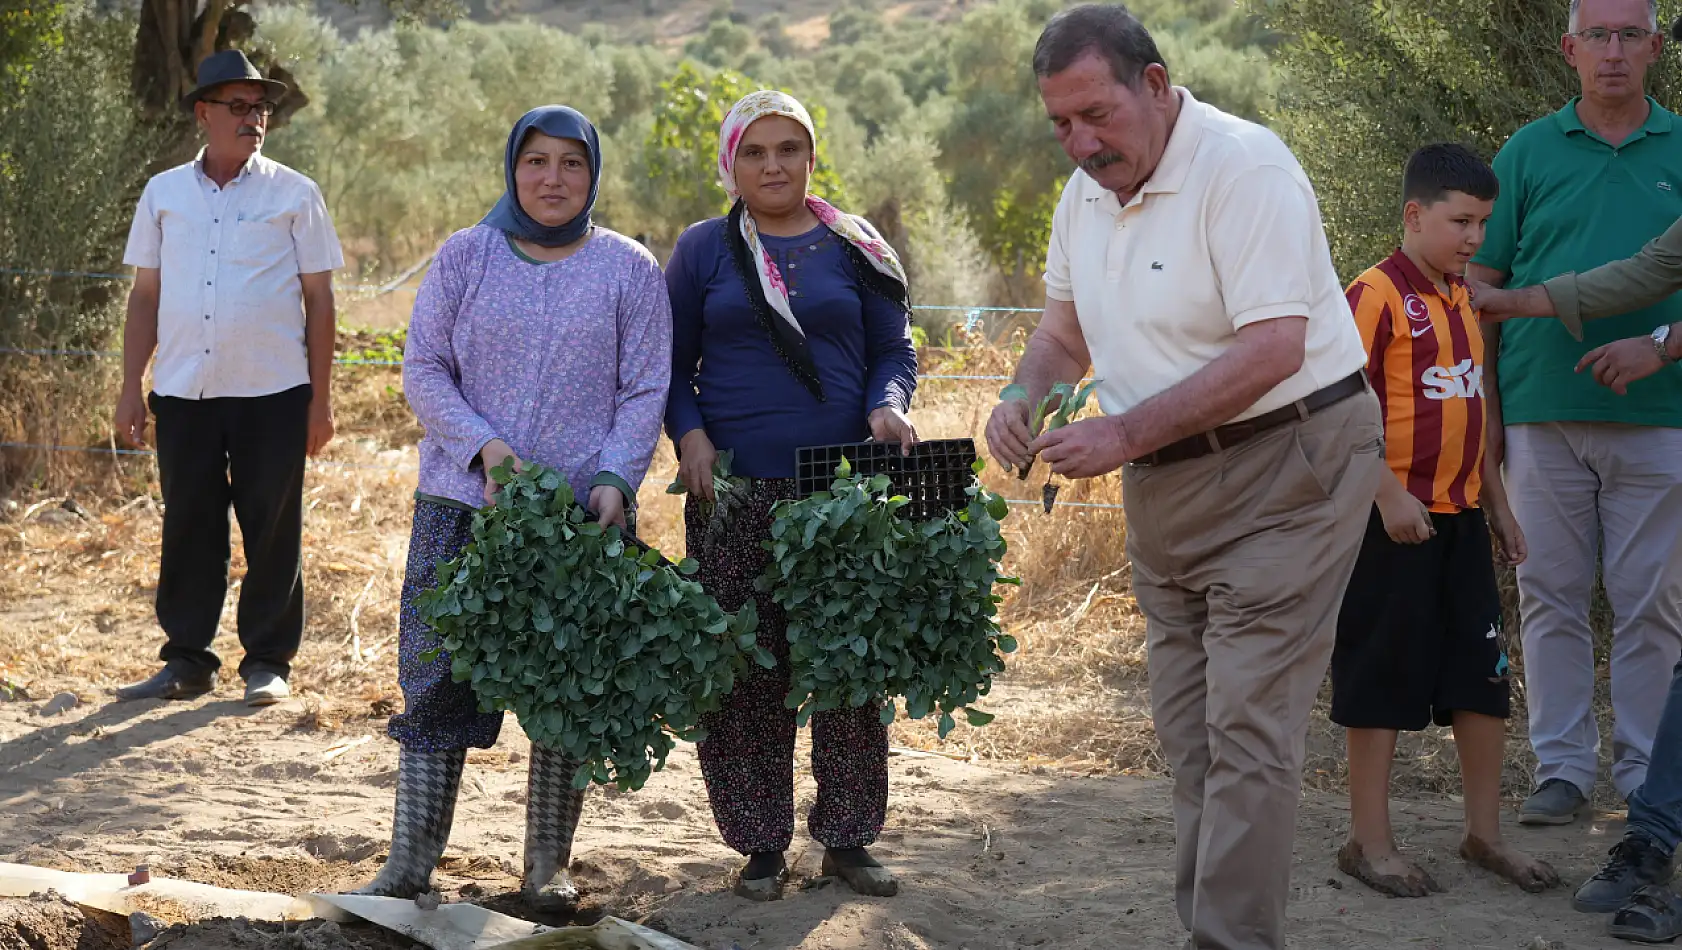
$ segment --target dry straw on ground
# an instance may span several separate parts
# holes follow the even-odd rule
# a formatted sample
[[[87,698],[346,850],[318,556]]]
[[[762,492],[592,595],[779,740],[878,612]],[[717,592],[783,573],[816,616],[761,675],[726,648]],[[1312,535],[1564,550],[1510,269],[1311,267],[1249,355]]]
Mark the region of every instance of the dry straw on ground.
[[[1131,595],[1125,521],[1120,510],[1071,507],[1063,502],[1120,503],[1118,477],[1063,485],[1057,510],[1047,516],[1035,505],[1014,506],[1004,526],[1011,548],[1006,565],[1024,584],[1007,592],[1002,617],[1022,646],[982,707],[1000,715],[984,729],[962,726],[943,744],[936,739],[933,720],[895,724],[893,742],[950,755],[1091,773],[1161,774],[1168,771],[1151,726],[1145,668],[1144,622]],[[159,636],[151,615],[160,523],[151,458],[55,457],[47,482],[14,492],[0,527],[0,674],[37,692],[61,688],[106,689],[152,671]],[[300,728],[374,730],[402,701],[395,683],[397,608],[404,571],[414,482],[414,444],[421,432],[403,399],[396,367],[342,368],[334,382],[340,437],[307,472],[305,557],[309,629],[293,682],[310,703]],[[925,438],[975,437],[979,443],[1000,383],[928,380],[918,394],[915,418]],[[1396,766],[1398,790],[1407,793],[1457,793],[1458,767],[1447,730],[1434,730],[1404,738]],[[676,470],[669,444],[663,442],[641,493],[644,538],[671,554],[683,549],[680,500],[663,492]],[[1334,790],[1344,783],[1341,733],[1326,720],[1324,694],[1311,728],[1307,784]],[[927,372],[981,375],[1009,372],[1013,348],[975,347],[924,353]],[[1506,776],[1508,794],[1523,794],[1531,767],[1521,691],[1516,691]],[[1026,483],[992,466],[984,475],[990,486],[1010,497],[1037,501],[1045,470],[1038,466]],[[236,541],[224,631],[231,632],[233,602],[244,567]],[[1599,704],[1603,731],[1611,721],[1603,695]],[[60,498],[72,498],[81,515],[63,509]],[[238,658],[231,635],[223,659]]]

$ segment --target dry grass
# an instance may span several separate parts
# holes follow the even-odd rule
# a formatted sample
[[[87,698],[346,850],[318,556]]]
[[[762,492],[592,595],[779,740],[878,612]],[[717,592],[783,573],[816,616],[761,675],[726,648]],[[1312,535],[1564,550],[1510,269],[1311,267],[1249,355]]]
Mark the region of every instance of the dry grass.
[[[1047,516],[1036,506],[1015,506],[1004,527],[1011,547],[1006,566],[1023,580],[1002,606],[1006,626],[1022,645],[983,706],[1000,717],[980,730],[963,725],[942,744],[931,720],[895,724],[894,743],[991,761],[1095,773],[1161,774],[1168,771],[1151,726],[1145,676],[1144,622],[1131,596],[1122,512],[1064,507],[1062,501],[1120,504],[1119,479],[1106,478],[1063,486],[1057,511]],[[150,458],[127,462],[119,475],[107,459],[56,461],[51,480],[15,498],[0,526],[0,679],[24,683],[34,690],[103,689],[150,672],[158,636],[151,614],[160,524]],[[371,367],[341,371],[335,384],[341,436],[308,472],[305,547],[309,630],[294,682],[309,704],[299,728],[371,730],[402,701],[395,682],[397,607],[404,568],[414,479],[412,446],[421,434],[403,400],[397,370]],[[926,437],[979,439],[999,383],[929,380],[919,393],[916,417]],[[1457,761],[1446,729],[1404,737],[1396,768],[1396,787],[1407,794],[1458,792]],[[676,471],[669,445],[663,442],[642,492],[641,529],[645,539],[671,554],[683,547],[680,499],[663,493]],[[1341,734],[1325,719],[1327,693],[1312,722],[1306,782],[1324,790],[1344,785]],[[980,348],[924,354],[929,371],[983,375],[1008,369],[1008,349]],[[1526,742],[1522,691],[1516,691],[1506,776],[1509,794],[1523,794],[1533,762]],[[1038,500],[1043,469],[1024,483],[996,468],[984,473],[989,486],[1013,498]],[[18,516],[30,503],[71,494],[91,513],[87,520],[49,507],[22,521]],[[245,567],[235,545],[232,598]],[[1603,729],[1610,724],[1604,695],[1599,704]]]

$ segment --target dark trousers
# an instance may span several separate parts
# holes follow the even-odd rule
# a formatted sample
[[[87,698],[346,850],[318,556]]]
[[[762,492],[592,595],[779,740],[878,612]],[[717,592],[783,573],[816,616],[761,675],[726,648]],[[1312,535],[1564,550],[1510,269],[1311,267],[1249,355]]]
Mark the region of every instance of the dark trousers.
[[[157,454],[165,509],[156,614],[168,638],[159,658],[180,670],[209,674],[219,669],[220,661],[211,650],[227,590],[230,553],[230,504],[241,527],[248,569],[239,596],[236,630],[246,654],[238,669],[243,678],[263,670],[286,676],[301,641],[304,617],[301,566],[302,489],[311,387],[307,385],[261,397],[191,400],[152,394],[149,401],[156,423]]]
[[[786,615],[765,592],[756,591],[754,583],[770,559],[763,543],[770,538],[772,505],[794,495],[794,480],[755,480],[749,497],[721,537],[708,537],[707,523],[692,495],[686,506],[687,549],[700,563],[699,581],[724,609],[733,612],[754,596],[759,619],[758,642],[778,659],[771,671],[750,663],[719,711],[701,717],[707,737],[698,743],[698,754],[715,819],[726,844],[741,854],[786,851],[791,844],[795,819],[793,762],[796,734],[795,712],[784,704],[790,688]],[[811,763],[818,791],[807,820],[812,837],[830,850],[874,844],[884,825],[889,788],[887,727],[879,720],[879,707],[868,706],[813,714]]]

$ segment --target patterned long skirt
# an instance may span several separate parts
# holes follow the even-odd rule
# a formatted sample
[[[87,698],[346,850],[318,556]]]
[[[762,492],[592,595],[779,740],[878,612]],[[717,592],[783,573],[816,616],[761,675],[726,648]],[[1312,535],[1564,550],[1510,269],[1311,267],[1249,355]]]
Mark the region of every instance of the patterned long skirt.
[[[759,618],[758,643],[779,660],[774,670],[752,664],[720,711],[702,718],[708,737],[698,744],[700,760],[716,822],[727,845],[742,854],[786,851],[791,843],[794,823],[793,758],[796,731],[795,714],[784,705],[790,685],[785,615],[768,594],[755,592],[754,581],[768,565],[769,555],[762,543],[770,537],[771,508],[777,501],[794,496],[794,480],[752,480],[748,501],[733,515],[730,530],[710,543],[699,504],[692,495],[685,509],[687,550],[700,564],[699,580],[725,611],[735,611],[754,596]],[[812,768],[819,792],[807,819],[810,835],[827,848],[864,847],[875,841],[883,826],[888,795],[887,732],[874,708],[822,712],[812,716]]]
[[[471,683],[452,681],[450,655],[443,650],[429,663],[420,656],[439,645],[432,628],[421,619],[413,606],[416,595],[436,585],[436,563],[455,557],[470,542],[473,512],[425,500],[417,500],[402,594],[399,628],[399,683],[405,699],[405,711],[389,720],[388,734],[406,749],[429,752],[466,748],[489,748],[497,741],[503,718],[501,713],[480,713]]]

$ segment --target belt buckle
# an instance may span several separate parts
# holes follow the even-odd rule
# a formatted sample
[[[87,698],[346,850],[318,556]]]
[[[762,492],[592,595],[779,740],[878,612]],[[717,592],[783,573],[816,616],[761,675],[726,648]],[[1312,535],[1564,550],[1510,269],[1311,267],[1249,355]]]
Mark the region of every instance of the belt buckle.
[[[1257,428],[1251,421],[1243,421],[1222,426],[1209,432],[1209,441],[1213,449],[1219,452],[1253,438],[1257,433]]]

